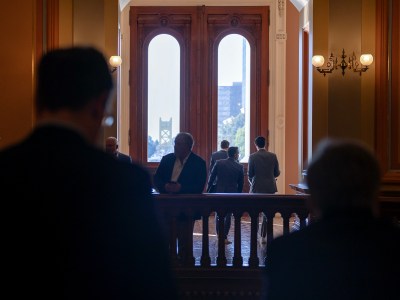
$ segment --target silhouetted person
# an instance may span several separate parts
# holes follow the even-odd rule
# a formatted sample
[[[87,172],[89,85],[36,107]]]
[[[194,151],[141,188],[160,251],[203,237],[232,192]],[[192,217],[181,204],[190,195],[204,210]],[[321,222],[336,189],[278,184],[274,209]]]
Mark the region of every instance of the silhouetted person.
[[[281,299],[339,299],[343,300],[358,299],[399,299],[400,267],[400,229],[391,223],[379,220],[376,216],[380,183],[380,172],[377,160],[365,146],[357,141],[328,139],[320,143],[308,167],[307,180],[310,193],[309,204],[311,213],[318,219],[305,228],[275,239],[267,247],[267,270],[269,282],[267,289],[269,295],[268,300]]]
[[[203,192],[207,177],[206,164],[203,158],[192,152],[194,140],[191,134],[186,132],[182,132],[177,134],[174,141],[174,152],[163,156],[154,176],[154,184],[159,193],[180,194],[197,194]],[[192,228],[192,234],[194,224],[193,220],[188,220],[187,216],[181,216],[178,220],[178,253],[179,257],[185,260],[185,244],[187,244],[185,228]],[[195,219],[200,219],[200,216],[195,216]],[[191,227],[186,223],[190,221]]]
[[[38,67],[35,101],[37,124],[31,133],[22,141],[0,152],[0,186],[3,193],[9,195],[8,199],[2,198],[2,252],[3,292],[14,299],[136,299],[142,294],[147,299],[176,299],[175,283],[170,273],[166,246],[155,216],[149,174],[135,164],[120,163],[104,151],[98,138],[113,83],[107,63],[102,54],[93,48],[76,47],[51,51],[43,56]]]
[[[106,152],[110,154],[120,161],[125,162],[132,163],[132,159],[130,155],[127,155],[119,151],[118,148],[119,148],[118,141],[115,137],[107,137],[105,143],[105,148]]]
[[[228,158],[228,149],[230,144],[229,141],[225,140],[222,140],[220,144],[220,149],[217,151],[213,152],[210,159],[209,170],[209,176],[211,176],[211,172],[217,160],[221,159],[225,159]],[[214,182],[210,187],[209,185],[206,192],[213,193],[215,192],[216,185],[216,181],[214,181]]]
[[[189,194],[198,193],[202,193],[206,182],[207,173],[206,172],[206,164],[203,158],[192,152],[194,140],[191,134],[186,132],[182,132],[177,134],[174,141],[174,152],[163,156],[154,176],[154,183],[157,189],[161,193],[184,193]]]
[[[280,174],[279,163],[276,154],[271,152],[266,149],[266,140],[263,136],[259,136],[255,138],[254,144],[257,150],[249,156],[248,165],[248,178],[250,186],[250,193],[277,193],[276,179]]]
[[[212,187],[214,182],[216,182],[215,193],[241,193],[243,188],[244,180],[244,170],[243,165],[237,162],[239,155],[239,151],[238,147],[228,147],[228,158],[224,159],[217,160],[212,170],[208,183],[208,190]],[[231,223],[231,217],[232,213],[228,212],[224,218],[224,237],[226,245],[231,243],[228,239],[228,234],[230,229]],[[220,219],[216,212],[215,219],[216,229],[218,235]]]
[[[273,194],[277,192],[276,179],[280,174],[279,163],[276,154],[269,151],[267,149],[266,139],[262,136],[255,137],[254,144],[257,151],[251,154],[248,161],[248,178],[250,186],[250,193],[268,193]],[[264,244],[265,242],[266,230],[267,222],[265,214],[261,212],[262,220],[262,224],[260,232],[261,240]]]

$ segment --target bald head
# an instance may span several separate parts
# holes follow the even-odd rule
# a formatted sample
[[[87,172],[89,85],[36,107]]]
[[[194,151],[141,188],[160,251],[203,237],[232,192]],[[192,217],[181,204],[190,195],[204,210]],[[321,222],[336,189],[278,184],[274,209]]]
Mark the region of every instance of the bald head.
[[[112,155],[116,155],[118,151],[118,140],[114,137],[107,137],[105,142],[105,146],[106,152],[112,154]]]
[[[319,144],[315,153],[309,165],[307,173],[307,181],[311,196],[311,206],[322,216],[337,211],[360,209],[375,210],[376,203],[380,185],[380,171],[378,162],[371,151],[363,144],[357,141],[344,139],[326,139]]]
[[[178,133],[175,139],[174,146],[174,152],[177,157],[182,160],[187,156],[189,155],[192,150],[193,144],[194,144],[194,140],[191,134],[187,132],[180,132],[182,133]]]

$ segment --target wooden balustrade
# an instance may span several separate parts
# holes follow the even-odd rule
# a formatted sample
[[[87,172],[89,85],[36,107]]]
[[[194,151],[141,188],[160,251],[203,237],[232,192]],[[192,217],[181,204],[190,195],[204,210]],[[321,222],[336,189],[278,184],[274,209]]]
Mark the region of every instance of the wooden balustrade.
[[[308,211],[305,203],[306,195],[282,195],[260,194],[220,194],[216,193],[210,194],[200,194],[174,195],[160,194],[154,195],[164,223],[168,229],[168,239],[170,247],[170,255],[174,264],[179,264],[186,267],[195,266],[195,259],[193,256],[193,222],[197,219],[201,217],[203,226],[201,263],[200,266],[205,267],[210,266],[209,241],[208,229],[209,227],[208,221],[211,213],[216,212],[222,219],[227,213],[231,212],[234,217],[234,248],[233,267],[243,267],[243,259],[241,255],[241,246],[242,244],[240,226],[240,219],[245,213],[251,217],[250,250],[249,267],[255,268],[259,267],[260,263],[257,254],[257,244],[258,216],[263,211],[267,218],[267,242],[273,238],[273,219],[276,213],[280,213],[283,219],[283,231],[286,235],[289,231],[289,219],[295,212],[300,220],[300,227],[305,226],[308,215]],[[178,224],[183,218],[185,221],[185,227],[184,232],[187,243],[184,248],[188,250],[188,254],[183,261],[178,261],[176,243]],[[218,241],[218,251],[217,266],[223,267],[227,265],[225,254],[224,236],[219,234]],[[224,222],[219,222],[219,232],[224,232]]]
[[[260,213],[264,212],[267,218],[267,242],[274,238],[273,233],[273,217],[279,212],[283,219],[283,234],[290,233],[289,220],[292,214],[296,214],[300,221],[300,228],[305,227],[309,213],[306,206],[307,195],[255,194],[205,194],[192,194],[176,195],[158,194],[154,195],[158,212],[165,229],[165,233],[170,246],[169,253],[177,279],[181,299],[263,299],[265,295],[263,278],[264,266],[257,255],[258,219]],[[234,251],[231,264],[227,264],[225,251],[224,236],[218,235],[218,250],[215,264],[211,264],[211,259],[209,249],[209,217],[214,211],[221,217],[231,212],[234,218]],[[382,216],[400,222],[400,197],[397,195],[388,197],[387,195],[380,198],[381,203],[380,207]],[[248,263],[244,264],[241,249],[243,245],[240,222],[241,217],[247,213],[251,220],[249,245],[250,253]],[[202,218],[202,245],[200,263],[196,265],[193,253],[193,221]],[[176,244],[178,224],[183,220],[187,254],[181,261],[178,256]],[[219,233],[224,231],[224,222],[219,222]]]

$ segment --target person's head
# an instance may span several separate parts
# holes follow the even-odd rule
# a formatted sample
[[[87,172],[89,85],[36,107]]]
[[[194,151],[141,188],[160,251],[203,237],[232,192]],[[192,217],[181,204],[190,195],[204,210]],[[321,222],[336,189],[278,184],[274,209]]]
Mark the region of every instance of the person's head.
[[[256,137],[254,142],[257,148],[265,148],[266,142],[265,138],[263,136],[260,136]]]
[[[378,162],[371,151],[364,145],[357,141],[345,139],[325,139],[319,143],[315,153],[312,158],[307,171],[307,182],[310,192],[310,207],[317,217],[322,217],[328,214],[337,212],[363,209],[367,209],[374,213],[376,212],[377,200],[380,184],[380,170]]]
[[[57,120],[71,123],[80,129],[85,136],[90,140],[94,141],[97,137],[105,112],[108,107],[109,96],[113,87],[112,79],[108,65],[102,53],[95,49],[90,47],[73,47],[71,48],[61,48],[50,51],[43,56],[39,62],[38,69],[36,96],[36,108],[37,116],[39,121],[48,120]]]
[[[222,140],[220,144],[220,148],[226,150],[228,149],[230,144],[229,141],[225,140]]]
[[[116,155],[118,151],[118,140],[114,137],[107,137],[105,143],[105,149],[107,153],[114,155]]]
[[[175,138],[174,145],[174,152],[177,157],[182,160],[192,151],[192,149],[194,142],[193,138],[191,134],[186,132],[181,132],[180,134],[179,132]]]
[[[239,148],[234,146],[232,146],[228,148],[228,157],[231,158],[238,159],[239,155]]]

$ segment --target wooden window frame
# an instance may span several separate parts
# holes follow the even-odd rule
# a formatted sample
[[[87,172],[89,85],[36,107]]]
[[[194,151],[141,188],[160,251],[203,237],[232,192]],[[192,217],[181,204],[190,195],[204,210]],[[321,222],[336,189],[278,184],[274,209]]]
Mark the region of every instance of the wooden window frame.
[[[218,87],[218,46],[221,39],[230,34],[240,34],[248,40],[251,50],[250,87],[250,148],[256,135],[265,135],[269,132],[268,127],[269,49],[268,45],[269,35],[269,7],[210,7],[202,6],[180,7],[154,7],[130,6],[130,70],[129,74],[130,94],[130,155],[136,160],[147,167],[152,174],[159,163],[147,162],[147,68],[148,46],[152,38],[159,34],[170,34],[176,38],[181,48],[181,79],[180,86],[181,90],[180,105],[180,131],[188,131],[194,136],[195,142],[193,151],[208,161],[212,152],[218,149],[217,141]]]
[[[400,137],[399,128],[400,124],[399,99],[399,48],[399,25],[400,9],[398,1],[381,0],[377,1],[376,12],[376,99],[376,143],[375,147],[377,156],[381,165],[382,175],[383,190],[398,190],[398,185],[400,182],[400,157],[399,153]],[[392,24],[388,21],[392,19]]]

